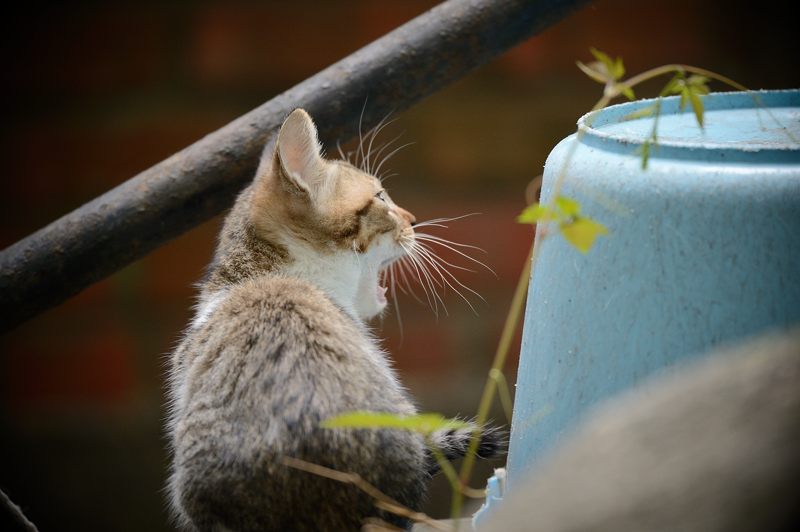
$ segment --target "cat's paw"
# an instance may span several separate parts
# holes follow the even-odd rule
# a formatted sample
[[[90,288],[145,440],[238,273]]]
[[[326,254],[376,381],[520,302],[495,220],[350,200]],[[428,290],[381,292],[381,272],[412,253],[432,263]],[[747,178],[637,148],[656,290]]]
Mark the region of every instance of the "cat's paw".
[[[440,450],[443,456],[450,461],[462,457],[468,452],[470,443],[475,431],[475,425],[471,424],[465,428],[441,430],[431,435],[430,444]],[[481,458],[493,458],[503,454],[507,445],[506,431],[494,426],[484,426],[480,431],[480,438],[476,451],[476,455]],[[430,456],[429,467],[431,474],[438,472],[439,466],[432,455]]]
[[[482,429],[480,442],[476,454],[481,458],[493,458],[504,454],[507,448],[508,441],[507,438],[507,432],[499,427],[487,426]]]

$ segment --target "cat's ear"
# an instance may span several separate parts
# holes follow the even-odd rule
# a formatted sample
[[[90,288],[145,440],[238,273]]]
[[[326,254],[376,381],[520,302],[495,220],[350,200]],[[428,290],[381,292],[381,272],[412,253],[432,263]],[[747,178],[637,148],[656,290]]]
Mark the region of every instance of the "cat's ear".
[[[298,108],[291,112],[282,125],[277,137],[275,151],[276,171],[292,185],[312,197],[325,179],[327,174],[315,125],[307,112]]]

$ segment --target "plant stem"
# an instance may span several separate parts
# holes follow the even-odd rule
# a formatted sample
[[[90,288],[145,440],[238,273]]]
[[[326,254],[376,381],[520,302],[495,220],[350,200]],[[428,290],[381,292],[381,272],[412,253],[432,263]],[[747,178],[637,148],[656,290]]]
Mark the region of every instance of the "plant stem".
[[[453,492],[459,491],[461,488],[460,482],[457,474],[453,466],[450,462],[435,445],[429,444],[429,448],[436,460],[449,483]]]
[[[490,408],[498,386],[497,372],[502,373],[513,336],[516,331],[523,312],[529,281],[538,250],[537,241],[533,242],[517,284],[488,377],[485,383],[478,409],[475,428],[460,471],[460,483],[462,488],[468,484],[475,463],[477,450],[483,425],[487,420]],[[463,493],[461,489],[453,491],[451,503],[451,518],[454,523],[454,531],[458,532],[458,519],[460,518],[463,505]],[[613,98],[613,94],[604,94],[593,107],[592,112],[605,107]],[[566,163],[556,180],[552,203],[558,196],[558,191],[566,171]],[[576,146],[583,132],[578,131],[578,136],[571,147],[571,152]],[[568,156],[567,161],[572,157]]]
[[[497,380],[490,376],[495,372],[502,372],[513,337],[523,312],[532,265],[535,243],[527,257],[513,296],[509,312],[506,318],[498,347],[489,373],[490,377],[486,381],[477,413],[476,428],[472,437],[460,471],[460,482],[463,487],[468,484],[474,465],[482,428],[487,420],[489,412],[497,387]],[[463,504],[463,494],[461,489],[453,492],[451,507],[451,517],[455,522],[455,531],[459,530],[457,520],[460,516]]]
[[[460,490],[466,496],[470,498],[483,498],[485,495],[485,490],[474,489],[461,484],[458,473],[450,461],[444,455],[439,448],[429,443],[428,446],[440,467],[442,472],[445,476],[450,484],[451,488],[454,492]]]
[[[454,486],[451,507],[451,517],[454,522],[454,531],[458,531],[458,520],[462,512],[464,491],[470,478],[475,462],[482,426],[486,422],[491,405],[501,380],[505,382],[502,372],[512,340],[522,314],[529,281],[539,248],[546,234],[540,232],[540,238],[532,246],[517,285],[488,377],[485,383],[478,410],[475,428],[457,480],[458,484]],[[738,90],[750,92],[748,88],[727,77],[702,68],[680,64],[669,64],[648,70],[632,77],[625,81],[607,85],[603,95],[595,104],[590,113],[606,107],[612,100],[622,94],[620,87],[633,87],[643,82],[669,73],[688,72],[719,81]],[[554,184],[551,205],[553,206],[560,193],[562,183],[566,175],[567,165],[585,132],[578,130]],[[452,486],[455,483],[451,473],[445,472]],[[506,408],[510,398],[504,398],[504,408]],[[586,125],[591,125],[590,118]]]
[[[497,388],[502,406],[508,423],[510,424],[511,422],[513,406],[513,402],[507,380],[503,372],[494,368],[490,370],[489,377],[497,382]]]
[[[689,65],[679,64],[669,64],[648,70],[632,77],[621,83],[626,86],[632,87],[650,79],[669,73],[682,72],[688,72],[704,76],[708,78],[716,80],[740,91],[750,91],[747,87],[727,77],[705,69]],[[615,90],[612,98],[618,96],[622,93]]]

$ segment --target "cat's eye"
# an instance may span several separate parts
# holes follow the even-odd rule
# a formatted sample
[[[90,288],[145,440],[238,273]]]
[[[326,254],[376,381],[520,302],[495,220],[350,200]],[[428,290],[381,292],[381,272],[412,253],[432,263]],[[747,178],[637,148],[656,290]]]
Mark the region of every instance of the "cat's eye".
[[[374,196],[382,201],[386,202],[385,193],[384,189],[380,191]]]

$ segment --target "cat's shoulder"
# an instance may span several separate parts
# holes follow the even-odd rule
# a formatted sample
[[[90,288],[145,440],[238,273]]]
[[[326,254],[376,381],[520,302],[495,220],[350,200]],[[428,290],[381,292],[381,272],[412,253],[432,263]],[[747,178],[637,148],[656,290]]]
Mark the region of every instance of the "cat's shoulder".
[[[202,326],[209,326],[215,328],[226,328],[244,323],[277,325],[289,321],[301,320],[311,327],[316,327],[328,323],[337,322],[344,318],[342,310],[332,303],[322,290],[308,282],[297,278],[274,276],[263,276],[248,280],[210,294],[199,305],[193,328],[198,329]]]
[[[246,305],[253,305],[285,308],[287,304],[291,304],[310,307],[318,307],[330,304],[328,299],[321,290],[309,282],[297,278],[273,275],[256,277],[237,284],[227,290],[226,303],[237,308]]]

